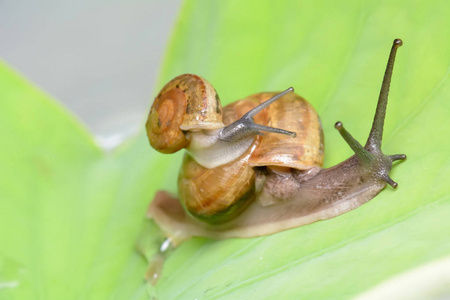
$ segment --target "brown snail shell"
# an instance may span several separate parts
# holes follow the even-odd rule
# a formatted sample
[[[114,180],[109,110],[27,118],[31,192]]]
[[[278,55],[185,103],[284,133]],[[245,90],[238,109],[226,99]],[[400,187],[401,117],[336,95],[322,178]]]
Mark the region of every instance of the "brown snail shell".
[[[247,205],[254,199],[257,192],[255,172],[253,166],[275,166],[290,167],[304,170],[322,166],[323,160],[323,134],[318,115],[312,107],[302,98],[294,94],[289,94],[284,96],[258,114],[254,118],[255,123],[289,130],[297,133],[297,138],[271,133],[266,133],[262,136],[257,136],[252,146],[240,157],[224,165],[209,169],[201,166],[188,154],[186,154],[180,172],[178,182],[178,191],[182,204],[190,214],[200,220],[210,223],[219,223],[224,222],[240,214]],[[277,93],[259,93],[230,104],[224,107],[224,124],[228,125],[242,117],[245,113],[276,94]]]
[[[251,155],[253,148],[238,160],[212,169],[209,169],[199,165],[189,154],[185,155],[179,176],[178,185],[179,196],[185,209],[193,216],[200,220],[210,223],[221,223],[231,219],[238,214],[254,199],[255,193],[255,171],[249,166],[248,161]]]
[[[284,96],[265,109],[264,119],[262,124],[270,127],[279,128],[297,133],[296,139],[285,135],[269,133],[263,136],[261,142],[253,153],[249,162],[251,166],[255,167],[260,166],[271,166],[290,167],[300,170],[304,170],[323,165],[324,153],[324,138],[323,131],[319,117],[317,113],[314,109],[306,100],[294,93],[291,93]],[[258,99],[261,103],[278,93],[259,93],[249,97],[249,99]]]
[[[158,151],[164,153],[174,153],[188,146],[189,142],[182,131],[187,130],[214,129],[224,127],[222,120],[222,108],[217,93],[209,82],[199,76],[190,74],[185,74],[176,77],[165,85],[154,101],[146,125],[148,138],[152,147]]]

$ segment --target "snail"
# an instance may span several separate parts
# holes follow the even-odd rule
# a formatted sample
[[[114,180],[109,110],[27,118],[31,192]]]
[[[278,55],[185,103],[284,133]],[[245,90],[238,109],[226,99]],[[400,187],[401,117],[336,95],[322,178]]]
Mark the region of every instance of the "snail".
[[[290,88],[280,93],[259,93],[222,107],[217,93],[209,82],[197,75],[187,74],[176,77],[165,85],[154,101],[146,126],[148,136],[151,146],[162,153],[173,153],[182,149],[186,149],[178,180],[178,194],[180,201],[166,192],[159,190],[149,207],[148,216],[156,222],[175,246],[193,235],[221,239],[232,237],[250,237],[266,235],[335,217],[356,208],[372,199],[388,184],[394,188],[398,185],[388,176],[394,161],[407,159],[405,154],[385,155],[380,151],[390,83],[397,49],[402,45],[401,39],[395,39],[389,57],[371,130],[367,141],[364,147],[348,133],[340,121],[334,125],[355,154],[338,165],[323,169],[324,139],[320,119],[312,106]]]

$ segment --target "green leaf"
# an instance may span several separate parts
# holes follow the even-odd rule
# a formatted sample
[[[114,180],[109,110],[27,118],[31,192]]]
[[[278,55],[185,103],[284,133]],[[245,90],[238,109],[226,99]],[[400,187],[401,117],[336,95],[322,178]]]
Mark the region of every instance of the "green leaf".
[[[399,184],[397,191],[387,188],[372,201],[353,211],[336,218],[261,238],[216,241],[196,237],[173,251],[167,261],[161,279],[156,287],[146,286],[143,280],[147,262],[134,250],[139,233],[147,224],[143,217],[147,206],[157,189],[175,190],[175,179],[182,154],[171,156],[159,154],[150,149],[144,133],[112,152],[105,153],[97,147],[84,127],[53,100],[0,63],[0,299],[146,299],[149,292],[161,299],[198,298],[350,298],[368,290],[392,276],[450,254],[449,231],[450,200],[448,184],[450,177],[450,142],[447,138],[450,127],[449,42],[450,8],[445,1],[418,2],[404,1],[236,1],[189,1],[184,4],[169,47],[158,87],[181,73],[197,73],[213,83],[224,104],[260,91],[282,90],[292,86],[315,107],[321,116],[326,138],[326,166],[334,165],[351,155],[351,151],[332,126],[339,119],[357,139],[364,142],[368,133],[392,40],[397,37],[404,39],[404,46],[399,49],[391,86],[383,148],[386,154],[406,153],[409,160],[394,167],[391,175]],[[154,252],[157,246],[152,239],[145,252]]]
[[[0,206],[0,299],[66,299],[83,298],[104,299],[112,295],[122,299],[146,295],[141,276],[145,270],[145,263],[134,251],[134,242],[142,221],[142,215],[151,191],[143,192],[144,188],[134,189],[134,185],[146,182],[151,174],[135,165],[136,178],[131,173],[129,157],[123,154],[105,154],[95,145],[91,136],[76,120],[46,95],[22,79],[1,62],[0,67],[0,134],[1,138],[0,159],[1,171]]]
[[[251,1],[189,1],[185,5],[174,33],[163,70],[160,86],[178,74],[195,73],[207,78],[215,87],[225,104],[260,91],[279,91],[292,86],[316,108],[322,120],[326,142],[325,166],[332,166],[353,154],[332,125],[340,119],[355,137],[364,142],[368,135],[392,40],[398,37],[403,39],[405,45],[399,49],[391,86],[383,148],[386,154],[406,153],[409,160],[395,166],[391,175],[399,184],[397,191],[388,187],[372,201],[353,211],[337,218],[316,223],[270,236],[245,240],[237,239],[218,241],[195,239],[183,245],[169,257],[162,277],[156,287],[156,294],[163,299],[222,298],[304,298],[309,299],[348,298],[367,290],[391,276],[449,254],[450,246],[449,231],[450,200],[448,184],[450,180],[450,142],[447,138],[450,127],[450,99],[449,70],[450,64],[449,7],[444,1],[420,2],[400,1]]]

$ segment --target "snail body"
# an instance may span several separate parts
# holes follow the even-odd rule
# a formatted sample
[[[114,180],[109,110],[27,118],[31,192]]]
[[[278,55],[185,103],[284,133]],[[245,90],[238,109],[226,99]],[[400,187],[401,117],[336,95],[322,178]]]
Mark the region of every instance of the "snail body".
[[[192,236],[202,236],[214,238],[249,237],[265,235],[334,217],[353,209],[372,199],[388,184],[396,188],[397,184],[388,176],[394,160],[406,160],[406,155],[384,155],[381,150],[381,141],[389,88],[396,52],[402,41],[396,38],[391,50],[371,132],[365,146],[360,145],[344,128],[341,122],[337,122],[335,127],[356,154],[334,167],[323,169],[323,133],[318,115],[309,103],[289,89],[281,93],[259,93],[233,103],[222,108],[217,93],[209,82],[196,75],[187,74],[176,77],[165,86],[156,98],[151,110],[147,124],[147,131],[151,146],[160,152],[172,153],[186,147],[186,152],[178,178],[178,194],[180,201],[163,191],[158,192],[149,208],[148,215],[153,218],[175,245]]]

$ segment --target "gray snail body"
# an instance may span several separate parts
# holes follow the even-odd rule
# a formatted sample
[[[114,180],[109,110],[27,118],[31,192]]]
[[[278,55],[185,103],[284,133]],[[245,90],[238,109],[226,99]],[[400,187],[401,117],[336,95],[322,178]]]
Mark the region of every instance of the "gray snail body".
[[[388,184],[396,189],[397,185],[389,176],[393,161],[407,159],[404,154],[384,155],[380,149],[389,88],[396,52],[403,42],[397,38],[392,46],[371,131],[365,146],[360,145],[344,128],[341,122],[337,122],[335,127],[356,154],[341,163],[330,168],[322,169],[323,157],[323,134],[319,119],[313,108],[301,97],[293,93],[291,88],[279,94],[273,93],[256,94],[222,108],[216,92],[208,82],[199,76],[187,74],[179,76],[167,84],[155,100],[147,124],[148,137],[152,146],[163,153],[172,153],[183,148],[187,149],[178,180],[178,191],[181,202],[164,191],[159,191],[149,207],[148,216],[154,220],[175,245],[193,236],[201,236],[219,239],[234,237],[251,237],[271,234],[337,216],[353,209],[371,200]]]

